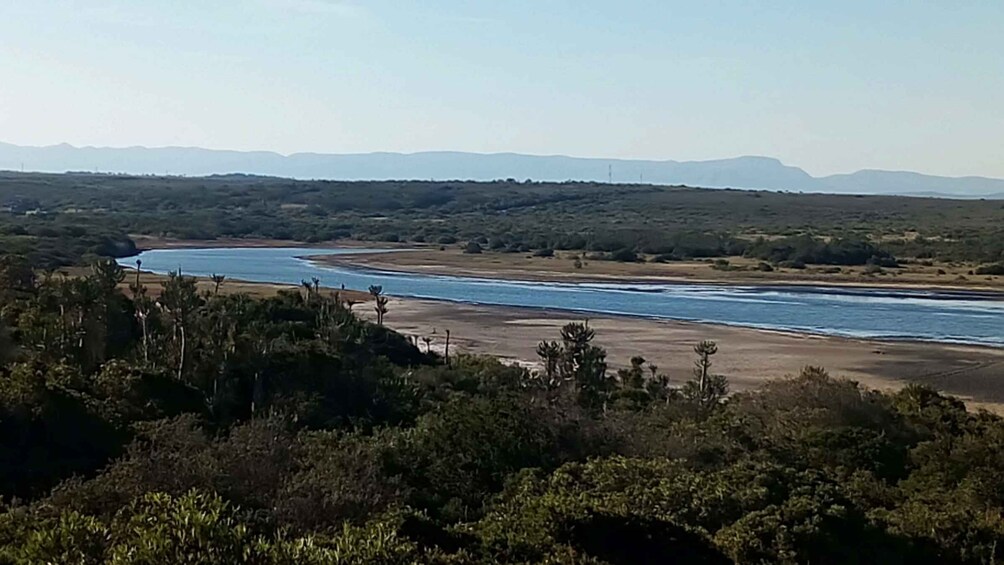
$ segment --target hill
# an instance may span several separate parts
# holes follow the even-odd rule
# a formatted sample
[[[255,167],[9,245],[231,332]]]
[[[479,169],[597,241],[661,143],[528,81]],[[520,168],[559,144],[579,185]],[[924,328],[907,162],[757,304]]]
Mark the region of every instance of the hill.
[[[1004,193],[1004,180],[980,177],[949,178],[910,172],[866,170],[823,177],[813,177],[800,168],[786,165],[774,158],[749,156],[709,161],[631,160],[528,155],[512,153],[484,154],[457,152],[335,154],[299,153],[288,155],[262,151],[248,152],[181,147],[148,148],[144,147],[115,148],[77,147],[66,144],[44,147],[29,147],[0,143],[0,169],[46,172],[88,171],[136,174],[167,174],[187,176],[202,176],[237,173],[300,179],[352,180],[427,179],[440,180],[453,179],[483,181],[509,178],[556,182],[567,181],[640,183],[803,192],[944,196],[967,198],[999,196]]]

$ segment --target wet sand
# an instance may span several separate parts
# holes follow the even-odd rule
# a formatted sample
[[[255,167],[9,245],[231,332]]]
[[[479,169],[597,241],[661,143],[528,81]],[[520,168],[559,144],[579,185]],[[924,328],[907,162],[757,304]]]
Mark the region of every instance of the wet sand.
[[[958,264],[905,265],[899,269],[882,269],[876,274],[868,274],[865,267],[839,267],[811,266],[804,269],[778,269],[768,272],[756,270],[759,261],[738,257],[729,258],[729,269],[717,269],[707,261],[680,261],[665,263],[600,261],[594,260],[581,261],[581,269],[570,258],[578,254],[564,251],[552,257],[538,257],[521,253],[486,252],[478,254],[466,254],[455,248],[406,247],[408,253],[392,253],[314,256],[307,258],[322,264],[360,267],[388,271],[440,275],[470,276],[500,279],[563,282],[626,282],[737,285],[818,286],[899,290],[932,290],[973,292],[1004,301],[1004,277],[974,275],[970,272],[974,266]]]

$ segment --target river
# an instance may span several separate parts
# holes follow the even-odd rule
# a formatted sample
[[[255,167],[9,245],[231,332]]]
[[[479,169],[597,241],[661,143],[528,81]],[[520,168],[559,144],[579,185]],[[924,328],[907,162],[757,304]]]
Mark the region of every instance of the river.
[[[876,289],[853,289],[816,286],[734,286],[690,284],[556,283],[512,281],[469,277],[399,273],[315,264],[301,257],[316,255],[370,253],[380,250],[364,249],[258,248],[190,248],[150,250],[139,255],[144,270],[162,274],[180,269],[184,274],[206,276],[215,273],[242,281],[297,284],[317,276],[323,286],[365,290],[371,285],[381,285],[387,295],[494,305],[545,308],[597,314],[611,314],[701,322],[859,338],[914,340],[1004,346],[1004,302],[974,293]],[[137,257],[119,260],[123,266],[134,267]]]

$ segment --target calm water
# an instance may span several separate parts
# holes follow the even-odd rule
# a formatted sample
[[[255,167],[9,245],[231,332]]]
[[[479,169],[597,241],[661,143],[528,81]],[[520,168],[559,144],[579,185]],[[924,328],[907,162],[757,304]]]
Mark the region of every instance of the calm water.
[[[388,295],[485,304],[545,308],[727,324],[759,328],[798,331],[833,335],[889,339],[913,339],[1004,346],[1004,302],[970,295],[919,291],[836,290],[810,286],[792,288],[677,284],[569,283],[549,283],[390,273],[371,270],[317,265],[297,257],[312,255],[345,254],[375,251],[290,248],[217,248],[199,249],[150,250],[140,254],[143,269],[159,273],[178,270],[190,275],[224,274],[229,278],[257,282],[294,283],[317,276],[324,286],[365,290],[371,285],[382,285]],[[126,266],[135,266],[135,257],[119,261]]]

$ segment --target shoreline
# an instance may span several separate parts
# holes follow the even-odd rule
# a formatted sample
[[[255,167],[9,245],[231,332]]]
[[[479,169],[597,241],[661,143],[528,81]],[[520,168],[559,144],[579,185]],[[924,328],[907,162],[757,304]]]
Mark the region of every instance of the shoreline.
[[[398,274],[423,274],[443,276],[460,276],[528,282],[640,284],[696,284],[727,287],[743,286],[810,289],[815,288],[854,289],[865,291],[918,291],[1004,301],[1004,277],[992,276],[992,285],[970,280],[967,284],[925,280],[875,280],[871,277],[837,279],[828,274],[800,272],[758,273],[754,271],[711,271],[709,263],[697,261],[655,264],[651,263],[624,263],[592,261],[590,265],[599,265],[608,272],[570,272],[552,269],[563,261],[557,258],[535,258],[526,265],[504,264],[521,260],[524,254],[462,254],[456,249],[441,250],[439,245],[425,244],[342,240],[311,243],[289,240],[227,238],[212,240],[187,240],[131,235],[137,246],[137,254],[156,249],[268,248],[315,249],[382,249],[379,253],[358,253],[350,256],[324,255],[299,257],[314,263],[375,270]],[[470,265],[490,258],[492,265]],[[405,250],[417,252],[413,254],[388,253]],[[465,265],[449,264],[459,258]],[[404,261],[406,257],[421,259],[414,262]]]
[[[397,252],[411,249],[424,250],[428,248],[394,248],[380,253],[360,253],[349,255],[305,255],[298,258],[323,266],[343,267],[392,274],[464,277],[515,282],[532,282],[582,284],[699,285],[721,287],[751,287],[766,290],[775,289],[779,290],[796,289],[806,292],[831,293],[835,294],[884,293],[889,296],[901,296],[907,293],[932,293],[924,298],[937,299],[974,299],[1004,301],[1004,289],[979,286],[939,285],[925,283],[868,281],[844,281],[808,278],[770,279],[736,276],[728,278],[709,278],[655,275],[646,275],[631,277],[598,273],[567,275],[561,273],[524,270],[494,270],[456,267],[444,265],[407,265],[392,261],[395,256],[400,256]]]
[[[976,343],[961,341],[929,340],[913,337],[872,337],[779,328],[713,321],[638,315],[611,311],[579,310],[550,307],[523,306],[483,303],[469,301],[405,296],[396,296],[399,301],[416,301],[476,308],[522,311],[557,317],[570,317],[580,321],[604,318],[644,321],[733,330],[742,330],[795,338],[812,339],[833,339],[866,344],[899,344],[949,346],[983,349],[1004,353],[1004,347],[983,343]],[[246,282],[251,285],[256,283]]]
[[[641,284],[661,284],[674,285],[693,284],[724,287],[795,288],[805,291],[824,292],[828,289],[871,291],[907,291],[936,293],[948,298],[958,297],[1004,301],[1004,285],[958,284],[924,281],[839,280],[820,274],[794,272],[771,276],[751,276],[751,271],[733,271],[718,277],[689,273],[637,273],[633,274],[565,272],[536,268],[496,266],[458,266],[432,260],[415,263],[402,261],[403,257],[420,255],[394,253],[400,251],[441,253],[439,246],[428,244],[342,240],[309,243],[300,241],[257,238],[227,238],[212,240],[186,240],[136,235],[129,235],[136,244],[137,255],[143,251],[161,249],[205,249],[229,247],[236,248],[369,249],[379,247],[383,251],[372,253],[358,253],[350,256],[328,255],[305,255],[298,258],[321,265],[342,266],[379,271],[394,274],[423,274],[441,276],[461,276],[523,282]],[[626,264],[630,266],[644,266],[659,269],[663,267],[710,267],[707,263],[690,261],[674,264]],[[609,269],[623,268],[625,264],[610,262],[602,266]],[[491,257],[491,252],[480,255],[463,255],[468,258]],[[513,257],[521,254],[494,254],[503,257]],[[444,253],[456,257],[452,250]]]
[[[399,295],[387,295],[393,301],[419,302],[464,308],[487,309],[503,311],[509,310],[581,321],[605,318],[659,323],[676,324],[727,330],[739,330],[802,339],[832,339],[865,344],[909,344],[917,346],[939,346],[972,348],[1004,353],[1004,347],[989,344],[959,341],[929,340],[913,337],[877,337],[859,336],[772,327],[746,325],[737,323],[640,315],[620,312],[566,309],[547,306],[535,306],[482,303],[472,301]],[[256,294],[266,294],[279,290],[290,290],[299,291],[301,286],[289,283],[272,283],[233,278],[227,278],[223,291],[228,292],[249,292]],[[341,293],[358,300],[357,303],[367,303],[371,297],[366,290],[340,288],[321,285],[320,289],[333,293]],[[148,284],[161,282],[167,276],[151,271],[141,270],[143,281]],[[212,283],[207,277],[196,275],[185,275],[195,277],[199,286],[209,287]]]
[[[927,385],[961,399],[973,408],[984,408],[1004,415],[1004,385],[998,377],[1004,373],[1004,349],[987,345],[909,340],[890,340],[850,337],[712,323],[614,314],[593,314],[548,308],[474,304],[464,302],[391,296],[386,326],[405,335],[434,338],[432,348],[442,350],[444,330],[452,330],[451,351],[488,355],[529,368],[537,368],[536,345],[543,340],[557,339],[562,324],[586,319],[597,332],[596,344],[607,349],[611,372],[628,365],[631,357],[639,354],[668,373],[676,384],[688,377],[693,361],[692,345],[706,338],[718,342],[721,353],[715,358],[716,370],[728,377],[733,390],[740,391],[757,387],[766,381],[797,374],[805,365],[823,366],[835,377],[852,379],[872,389],[896,390],[913,383]],[[297,286],[226,279],[221,292],[246,292],[264,297],[281,289],[296,290]],[[369,320],[375,317],[364,292],[321,287],[328,292],[350,292],[357,301],[354,313]],[[164,276],[143,271],[144,282],[155,287]],[[200,288],[210,288],[211,282],[199,276]]]
[[[816,328],[810,325],[795,325],[759,324],[724,321],[717,319],[655,315],[617,309],[604,309],[593,306],[578,308],[570,307],[566,308],[544,304],[537,305],[493,303],[490,298],[485,301],[466,300],[462,298],[411,296],[405,293],[397,297],[421,300],[434,300],[441,303],[490,308],[495,307],[523,308],[542,313],[556,313],[585,318],[600,316],[611,316],[620,318],[697,324],[714,327],[740,328],[757,331],[803,336],[831,337],[880,343],[901,343],[953,345],[1001,349],[1004,343],[995,342],[989,335],[984,339],[952,339],[952,336],[918,335],[907,332],[887,332],[883,335],[869,335],[852,331],[842,332]],[[810,294],[842,296],[875,296],[899,299],[922,298],[926,300],[983,300],[996,302],[1004,300],[1004,295],[971,290],[956,290],[900,288],[876,288],[864,286],[791,284],[787,285],[764,284],[740,285],[715,281],[705,283],[670,281],[661,284],[698,285],[723,288],[737,287],[755,291],[796,290]],[[375,258],[379,257],[409,255],[388,250],[337,255],[310,255],[294,256],[295,259],[324,267],[332,265],[357,271],[354,275],[378,274],[385,273],[422,276],[436,276],[430,273],[406,271],[402,268],[387,270],[373,266],[373,261],[356,262],[357,257]],[[534,282],[510,277],[495,279],[486,276],[485,281],[514,280],[524,283]],[[230,279],[237,282],[249,285],[272,283]],[[651,284],[655,283],[624,280],[624,284]],[[246,243],[245,248],[259,247],[252,241]],[[658,290],[629,289],[644,293]],[[556,281],[555,284],[573,284],[566,281]]]
[[[795,375],[806,365],[824,366],[834,377],[848,378],[874,389],[895,390],[910,384],[923,384],[960,398],[973,407],[983,407],[1004,415],[1004,388],[997,377],[1004,371],[1004,349],[983,345],[907,340],[881,340],[764,329],[719,324],[607,314],[588,316],[568,311],[510,306],[485,305],[425,299],[392,297],[386,320],[388,326],[409,336],[441,336],[444,329],[451,329],[451,347],[459,351],[490,355],[528,367],[537,367],[536,343],[557,338],[561,324],[587,319],[597,333],[596,344],[607,349],[611,371],[628,366],[631,357],[639,354],[669,372],[674,381],[687,378],[693,362],[692,346],[705,338],[717,341],[721,354],[715,359],[717,369],[729,379],[734,391],[747,390],[770,380]],[[367,308],[359,311],[364,318],[372,317]]]

